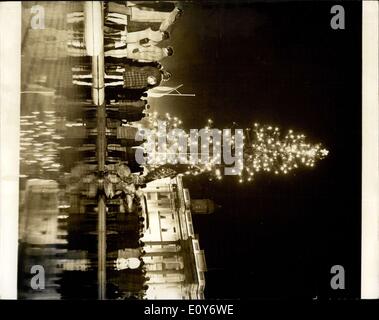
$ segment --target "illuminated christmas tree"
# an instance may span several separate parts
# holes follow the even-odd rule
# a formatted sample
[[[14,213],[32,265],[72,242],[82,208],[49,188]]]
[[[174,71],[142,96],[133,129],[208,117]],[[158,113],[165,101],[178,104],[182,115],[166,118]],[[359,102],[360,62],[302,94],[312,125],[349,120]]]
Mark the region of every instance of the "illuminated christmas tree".
[[[264,173],[277,175],[281,174],[285,175],[290,173],[294,170],[303,167],[314,167],[317,162],[327,156],[328,152],[320,143],[314,144],[307,142],[305,135],[289,131],[283,135],[278,127],[267,125],[254,124],[251,128],[231,130],[220,130],[211,128],[212,121],[208,119],[208,125],[202,129],[203,137],[193,134],[192,130],[188,133],[183,130],[181,120],[168,114],[164,116],[153,113],[139,124],[141,128],[149,129],[147,142],[142,145],[147,156],[147,161],[144,165],[146,174],[145,178],[147,182],[153,180],[165,177],[172,177],[178,174],[189,175],[207,174],[211,179],[215,178],[221,180],[225,173],[225,169],[229,167],[228,175],[236,175],[241,183],[245,181],[251,182],[258,174]],[[230,164],[225,164],[225,149],[229,149],[230,156],[234,157],[233,169]]]
[[[245,134],[246,142],[244,146],[244,169],[241,175],[242,182],[245,177],[248,182],[252,180],[254,176],[262,172],[278,174],[288,174],[293,170],[302,167],[314,167],[317,161],[325,158],[328,154],[328,150],[322,147],[321,143],[315,144],[311,144],[306,141],[306,135],[297,133],[290,130],[283,136],[279,128],[268,125],[262,126],[256,123],[253,127],[245,130]]]

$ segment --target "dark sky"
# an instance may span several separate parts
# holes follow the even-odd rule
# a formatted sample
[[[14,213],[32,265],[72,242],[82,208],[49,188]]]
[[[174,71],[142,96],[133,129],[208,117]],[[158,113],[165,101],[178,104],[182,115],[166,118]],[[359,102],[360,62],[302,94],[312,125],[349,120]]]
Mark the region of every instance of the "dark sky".
[[[197,94],[194,98],[162,98],[151,103],[160,112],[168,111],[182,119],[186,128],[201,128],[208,118],[213,118],[216,128],[229,128],[234,120],[241,128],[250,126],[254,122],[267,123],[279,126],[284,130],[291,129],[305,133],[312,142],[322,142],[330,151],[330,155],[312,170],[300,170],[287,177],[261,177],[249,185],[238,185],[236,178],[227,178],[222,183],[196,179],[187,182],[193,198],[207,196],[222,206],[213,216],[195,216],[195,231],[200,235],[200,243],[205,252],[209,270],[206,275],[206,298],[268,298],[272,299],[297,297],[321,299],[359,297],[360,255],[361,88],[361,9],[359,3],[343,3],[346,15],[346,30],[333,30],[330,26],[330,8],[334,3],[295,2],[285,3],[215,4],[205,5],[186,3],[183,17],[175,27],[170,41],[176,52],[162,63],[174,74],[169,84],[185,84],[182,91]],[[337,263],[344,266],[346,274],[346,289],[337,291],[330,290],[330,268]]]

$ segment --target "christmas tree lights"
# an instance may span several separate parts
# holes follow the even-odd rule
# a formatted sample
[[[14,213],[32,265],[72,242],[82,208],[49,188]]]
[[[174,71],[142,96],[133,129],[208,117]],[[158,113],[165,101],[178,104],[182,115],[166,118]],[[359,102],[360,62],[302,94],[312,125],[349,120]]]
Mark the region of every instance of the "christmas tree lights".
[[[308,142],[305,135],[289,130],[283,135],[279,128],[269,125],[262,125],[255,123],[251,128],[231,130],[227,129],[221,130],[212,128],[213,122],[210,118],[207,124],[201,131],[201,138],[199,133],[194,134],[194,129],[188,133],[183,130],[181,120],[168,114],[163,116],[154,112],[139,123],[140,128],[148,129],[146,142],[142,144],[148,160],[144,165],[148,180],[177,174],[192,175],[207,174],[211,179],[215,178],[221,180],[225,173],[225,168],[229,168],[229,175],[236,175],[240,183],[252,181],[259,174],[286,175],[302,167],[314,167],[318,161],[326,157],[329,153],[320,143],[314,144]],[[235,162],[234,167],[225,163],[226,151],[229,151]],[[162,131],[163,125],[166,131]]]

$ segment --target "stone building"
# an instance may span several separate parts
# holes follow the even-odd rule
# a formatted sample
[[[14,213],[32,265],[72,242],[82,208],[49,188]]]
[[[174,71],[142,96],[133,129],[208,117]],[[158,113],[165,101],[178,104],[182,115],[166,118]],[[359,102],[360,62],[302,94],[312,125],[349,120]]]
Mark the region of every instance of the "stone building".
[[[198,238],[194,231],[192,219],[191,204],[188,189],[183,187],[182,177],[180,175],[174,178],[164,178],[148,183],[144,190],[144,203],[143,201],[145,224],[144,236],[142,240],[145,244],[144,249],[146,253],[143,258],[146,265],[147,275],[150,279],[147,283],[149,287],[146,293],[148,299],[203,299],[204,297],[206,263],[204,253],[200,248]]]

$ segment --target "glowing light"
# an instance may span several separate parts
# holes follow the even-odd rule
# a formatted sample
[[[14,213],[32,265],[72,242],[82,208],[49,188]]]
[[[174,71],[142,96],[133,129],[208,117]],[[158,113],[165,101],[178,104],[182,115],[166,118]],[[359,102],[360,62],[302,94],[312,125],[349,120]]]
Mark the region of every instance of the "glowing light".
[[[255,122],[252,127],[237,133],[243,138],[243,151],[236,152],[234,130],[224,131],[225,145],[231,146],[233,154],[240,156],[243,160],[237,160],[239,170],[232,169],[232,173],[236,174],[240,183],[246,181],[251,182],[257,174],[288,175],[295,169],[302,167],[314,167],[318,161],[326,157],[329,152],[320,143],[316,144],[307,143],[305,134],[296,133],[290,128],[283,137],[279,128],[271,125],[261,125]],[[160,151],[156,152],[158,133],[158,120],[165,121],[168,131],[174,128],[181,128],[181,120],[168,114],[162,116],[155,112],[149,115],[146,126],[153,135],[153,139],[143,145],[150,158],[148,167],[149,171],[154,170],[159,171],[161,166],[166,166],[168,151],[174,146],[179,152],[177,161],[170,161],[172,166],[170,170],[162,169],[161,174],[176,172],[179,174],[181,170],[187,175],[197,175],[205,173],[221,180],[224,166],[221,161],[221,152],[211,152],[207,161],[200,161],[200,149],[198,154],[190,153],[190,146],[207,147],[198,143],[197,137],[192,137],[187,133],[180,134],[180,138],[184,138],[188,144],[188,150],[178,146],[178,137],[166,136],[167,144]],[[218,141],[208,138],[209,151],[215,147],[224,145]],[[214,122],[208,119],[208,125]]]

